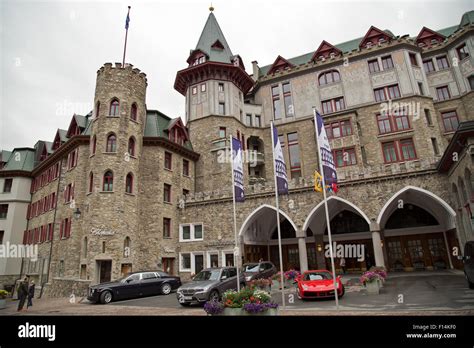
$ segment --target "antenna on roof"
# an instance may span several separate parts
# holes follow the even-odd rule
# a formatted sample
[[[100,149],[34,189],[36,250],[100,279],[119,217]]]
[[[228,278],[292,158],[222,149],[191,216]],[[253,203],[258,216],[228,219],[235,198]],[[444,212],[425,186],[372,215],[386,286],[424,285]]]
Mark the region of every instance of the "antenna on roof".
[[[211,4],[209,8],[209,11],[212,12],[214,11],[214,7],[212,5],[212,1]]]

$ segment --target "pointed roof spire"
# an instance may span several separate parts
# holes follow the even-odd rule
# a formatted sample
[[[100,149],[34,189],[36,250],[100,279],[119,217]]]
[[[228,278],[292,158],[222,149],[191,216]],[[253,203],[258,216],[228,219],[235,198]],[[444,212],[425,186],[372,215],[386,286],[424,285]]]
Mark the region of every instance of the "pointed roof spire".
[[[208,56],[208,60],[211,61],[225,63],[232,63],[232,57],[233,55],[221,29],[213,13],[214,8],[212,6],[208,9],[211,11],[209,15],[200,37],[196,47],[194,51],[199,50],[203,52]]]

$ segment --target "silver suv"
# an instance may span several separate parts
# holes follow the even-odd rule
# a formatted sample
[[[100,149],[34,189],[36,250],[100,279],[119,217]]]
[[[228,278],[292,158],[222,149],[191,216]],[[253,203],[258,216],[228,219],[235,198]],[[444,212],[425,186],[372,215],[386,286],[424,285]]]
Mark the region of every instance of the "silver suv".
[[[178,288],[177,293],[178,302],[183,306],[188,306],[192,303],[201,303],[213,300],[217,301],[220,300],[222,293],[230,289],[237,290],[237,271],[235,267],[221,267],[219,268],[208,268],[203,270],[193,277],[192,281],[185,284]],[[239,277],[240,286],[245,287],[245,281],[242,273]]]

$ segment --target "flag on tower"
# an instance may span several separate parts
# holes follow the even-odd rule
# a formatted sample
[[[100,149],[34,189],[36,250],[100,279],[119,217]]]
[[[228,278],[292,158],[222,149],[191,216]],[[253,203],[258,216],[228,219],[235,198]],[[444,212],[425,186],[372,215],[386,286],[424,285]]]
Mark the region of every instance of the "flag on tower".
[[[130,19],[129,12],[127,14],[125,26],[125,29],[128,30],[129,26]]]
[[[273,142],[274,160],[274,164],[275,168],[274,169],[277,180],[278,194],[288,194],[288,183],[286,170],[286,166],[281,145],[279,139],[277,129],[272,122]]]
[[[233,184],[235,195],[235,202],[243,202],[245,199],[244,193],[243,176],[242,146],[241,143],[237,138],[232,137],[232,152]]]

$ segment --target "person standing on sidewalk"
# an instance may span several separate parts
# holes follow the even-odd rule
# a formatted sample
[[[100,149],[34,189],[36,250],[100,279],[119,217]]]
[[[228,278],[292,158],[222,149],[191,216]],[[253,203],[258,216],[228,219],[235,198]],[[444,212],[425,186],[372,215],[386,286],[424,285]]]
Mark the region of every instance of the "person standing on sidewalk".
[[[346,274],[346,261],[344,257],[343,256],[340,260],[340,267],[342,268],[343,274]]]
[[[25,277],[23,281],[21,282],[20,283],[18,289],[18,301],[19,299],[18,307],[17,311],[22,311],[25,303],[25,301],[28,295],[28,277]]]
[[[35,285],[34,281],[31,281],[31,284],[28,289],[28,295],[27,308],[33,306],[32,300],[34,297],[35,289]]]

